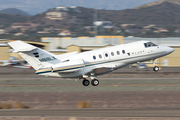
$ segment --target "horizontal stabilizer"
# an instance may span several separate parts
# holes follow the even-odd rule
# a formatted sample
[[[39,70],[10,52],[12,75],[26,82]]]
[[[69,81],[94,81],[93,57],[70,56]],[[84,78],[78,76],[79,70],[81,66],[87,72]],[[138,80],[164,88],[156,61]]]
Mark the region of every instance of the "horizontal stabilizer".
[[[14,52],[18,52],[19,55],[24,59],[36,70],[42,69],[43,68],[47,68],[59,63],[61,63],[61,60],[55,57],[55,55],[51,53],[40,48],[34,46],[30,44],[26,43],[22,41],[13,41],[15,42],[11,42],[7,43],[14,49]]]
[[[31,45],[24,42],[18,40],[18,41],[9,42],[8,44],[15,50],[12,52],[28,52],[36,49],[37,47]],[[21,46],[21,47],[20,48],[20,46]]]

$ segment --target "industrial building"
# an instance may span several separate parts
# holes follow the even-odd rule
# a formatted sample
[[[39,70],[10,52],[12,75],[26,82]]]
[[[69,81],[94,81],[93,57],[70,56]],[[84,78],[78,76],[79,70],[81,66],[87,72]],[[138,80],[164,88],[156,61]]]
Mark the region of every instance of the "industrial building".
[[[100,48],[107,47],[115,45],[129,43],[129,42],[133,42],[141,40],[145,40],[150,41],[156,44],[160,45],[164,45],[169,46],[175,49],[175,51],[169,55],[158,59],[155,61],[160,63],[162,64],[156,64],[159,66],[163,66],[180,67],[180,43],[180,39],[179,37],[175,38],[145,38],[133,37],[113,36],[97,36],[95,37],[80,37],[76,38],[66,37],[61,38],[59,37],[43,37],[40,42],[24,41],[26,42],[36,46],[42,48],[55,54],[62,54],[76,51],[81,52],[87,51]],[[7,42],[13,41],[11,40],[0,40],[0,60],[8,60],[10,56],[14,56],[18,59],[23,59],[16,53],[12,53],[8,52],[12,49],[7,45]],[[151,66],[153,65],[149,65],[147,66]]]
[[[91,50],[96,49],[103,48],[101,47],[106,47],[114,45],[123,44],[123,36],[97,36],[95,37],[80,37],[76,38],[66,37],[45,37],[41,38],[41,42],[44,42],[49,43],[49,50],[52,53],[57,54],[61,54],[75,51],[82,52]]]
[[[49,50],[52,50],[61,48],[65,48],[71,45],[86,46],[101,46],[112,45],[123,44],[123,36],[98,36],[94,37],[80,37],[76,38],[66,37],[45,37],[41,38],[41,42],[49,42]]]

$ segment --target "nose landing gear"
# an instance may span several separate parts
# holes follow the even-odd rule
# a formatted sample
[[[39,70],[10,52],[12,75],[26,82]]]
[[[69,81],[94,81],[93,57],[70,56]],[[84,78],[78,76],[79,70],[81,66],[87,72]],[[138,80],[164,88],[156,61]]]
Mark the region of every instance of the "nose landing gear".
[[[154,59],[153,61],[153,65],[156,66],[152,69],[156,72],[158,72],[160,69],[158,66],[157,67]]]
[[[158,66],[156,66],[152,69],[156,72],[158,72],[160,70]]]

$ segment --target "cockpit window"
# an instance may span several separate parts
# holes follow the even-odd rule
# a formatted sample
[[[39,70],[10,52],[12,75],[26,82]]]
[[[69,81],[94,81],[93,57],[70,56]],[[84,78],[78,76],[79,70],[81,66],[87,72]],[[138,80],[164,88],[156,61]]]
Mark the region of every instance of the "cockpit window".
[[[157,45],[151,42],[146,42],[148,43],[144,43],[145,48],[156,46],[157,46]]]

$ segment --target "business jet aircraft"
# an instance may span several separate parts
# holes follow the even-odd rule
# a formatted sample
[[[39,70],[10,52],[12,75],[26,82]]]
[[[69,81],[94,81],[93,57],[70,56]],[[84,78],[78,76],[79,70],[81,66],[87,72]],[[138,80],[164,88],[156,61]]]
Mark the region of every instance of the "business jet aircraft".
[[[23,68],[32,69],[32,66],[28,65],[30,64],[27,64],[25,60],[19,60],[15,57],[11,57],[13,56],[9,57],[9,60],[0,60],[0,66],[3,67],[10,67]]]
[[[12,66],[21,64],[21,62],[25,61],[23,60],[18,60],[17,58],[13,57],[9,57],[9,60],[0,60],[0,66],[6,67],[7,66],[11,66],[12,64]]]
[[[143,70],[148,70],[147,67],[148,66],[144,63],[139,63],[135,66],[140,70],[142,69]]]
[[[118,45],[111,47],[104,48],[85,52],[80,53],[76,52],[69,53],[61,55],[55,55],[46,51],[26,43],[21,41],[15,41],[8,43],[14,50],[13,52],[17,52],[18,53],[36,70],[36,74],[40,75],[57,77],[82,79],[83,80],[82,85],[87,86],[91,83],[85,78],[89,78],[88,77],[92,79],[91,84],[96,87],[99,83],[99,82],[96,78],[97,76],[109,73],[119,68],[121,68],[130,64],[137,63],[145,61],[154,60],[157,58],[167,55],[173,52],[175,50],[174,49],[170,47],[164,46],[155,45],[155,44],[149,41],[140,41],[126,44]],[[154,71],[158,71],[159,67],[155,65],[155,62],[153,62],[155,67],[154,66]],[[105,71],[101,70],[102,68],[106,68],[107,70]],[[97,70],[101,72],[96,72]]]
[[[11,65],[7,67],[11,67],[20,68],[29,69],[33,69],[33,67],[31,65],[27,64],[24,64],[20,65]]]

